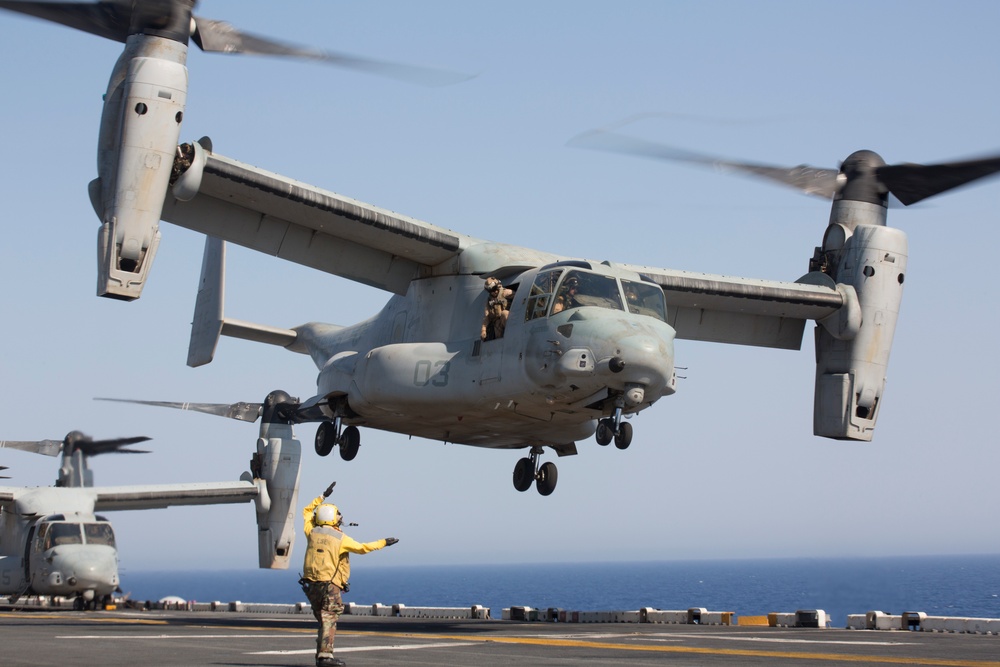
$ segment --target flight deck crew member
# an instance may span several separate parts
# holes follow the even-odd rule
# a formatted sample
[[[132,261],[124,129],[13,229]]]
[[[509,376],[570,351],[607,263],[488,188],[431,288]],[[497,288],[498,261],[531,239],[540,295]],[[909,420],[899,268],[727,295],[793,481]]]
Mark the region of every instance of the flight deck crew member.
[[[320,624],[317,641],[316,663],[317,667],[345,666],[345,661],[333,657],[333,647],[337,621],[344,609],[340,592],[349,590],[350,563],[349,553],[364,554],[395,544],[398,540],[392,537],[367,543],[359,543],[340,531],[343,518],[336,505],[324,502],[334,488],[335,482],[303,509],[304,528],[308,541],[300,583]]]
[[[481,340],[486,341],[503,337],[509,313],[510,301],[514,293],[510,288],[504,288],[500,280],[492,277],[487,279],[484,287],[489,296],[486,305],[481,332]]]

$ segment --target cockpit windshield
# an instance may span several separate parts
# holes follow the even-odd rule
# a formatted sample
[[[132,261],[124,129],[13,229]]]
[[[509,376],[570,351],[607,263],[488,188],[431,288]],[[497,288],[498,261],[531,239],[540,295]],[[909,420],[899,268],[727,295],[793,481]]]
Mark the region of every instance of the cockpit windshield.
[[[624,292],[628,312],[643,315],[666,321],[666,309],[664,296],[661,287],[651,283],[621,279],[621,289],[616,277],[574,269],[568,270],[559,268],[539,272],[532,284],[526,311],[526,321],[581,307],[594,307],[617,310],[626,310],[621,297]]]
[[[662,321],[666,321],[665,299],[662,289],[658,285],[642,282],[631,281],[623,279],[622,283],[629,312],[654,317]]]
[[[87,544],[94,544],[103,545],[115,547],[115,540],[111,525],[108,523],[83,523],[85,539]]]
[[[588,306],[619,310],[623,310],[622,303],[617,281],[614,277],[572,270],[566,273],[558,289],[553,305],[551,313],[554,314],[575,308]]]
[[[48,530],[45,535],[44,549],[49,549],[53,547],[70,544],[82,544],[81,524],[77,523],[51,523]]]

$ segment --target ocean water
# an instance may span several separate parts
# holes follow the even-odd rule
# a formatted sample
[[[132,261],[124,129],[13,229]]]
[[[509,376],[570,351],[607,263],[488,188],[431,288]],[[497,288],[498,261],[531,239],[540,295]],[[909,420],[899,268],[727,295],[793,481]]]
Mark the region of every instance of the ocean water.
[[[713,611],[732,611],[740,615],[759,615],[803,609],[825,609],[835,627],[846,625],[846,615],[876,610],[897,615],[905,611],[922,611],[930,615],[1000,618],[1000,555],[878,558],[729,560],[608,563],[457,565],[442,566],[372,567],[359,557],[352,565],[351,591],[344,595],[345,602],[460,607],[477,604],[492,608],[493,618],[499,618],[502,608],[514,606],[576,610],[633,610],[645,607],[674,610],[700,606]],[[170,594],[197,601],[292,603],[305,600],[297,583],[298,571],[245,570],[241,571],[121,571],[122,588],[132,600],[157,600]]]

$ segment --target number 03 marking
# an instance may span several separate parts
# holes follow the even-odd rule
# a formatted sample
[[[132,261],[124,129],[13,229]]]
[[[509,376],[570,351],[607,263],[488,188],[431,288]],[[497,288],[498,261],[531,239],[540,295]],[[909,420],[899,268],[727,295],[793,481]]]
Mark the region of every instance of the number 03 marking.
[[[429,385],[441,387],[448,385],[449,375],[450,362],[440,360],[433,362],[430,360],[420,360],[416,362],[414,376],[414,385],[423,387]]]

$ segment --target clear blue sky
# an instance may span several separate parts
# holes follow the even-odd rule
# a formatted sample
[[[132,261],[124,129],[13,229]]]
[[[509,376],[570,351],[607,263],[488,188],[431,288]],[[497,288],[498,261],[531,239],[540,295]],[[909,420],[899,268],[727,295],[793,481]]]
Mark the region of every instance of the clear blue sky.
[[[199,13],[287,41],[479,74],[463,85],[427,89],[308,63],[192,53],[184,139],[211,135],[217,152],[374,204],[473,235],[582,257],[780,280],[798,279],[824,232],[829,204],[759,182],[700,170],[565,147],[575,134],[641,114],[652,115],[625,128],[633,135],[736,159],[833,167],[858,148],[876,150],[889,162],[933,162],[999,151],[1000,4],[993,2],[528,2],[247,2],[205,0]],[[352,464],[312,453],[313,424],[297,428],[305,452],[300,505],[338,479],[336,498],[361,541],[395,534],[402,542],[367,565],[971,553],[1000,553],[997,429],[996,250],[1000,245],[997,181],[890,212],[889,222],[910,234],[909,272],[878,430],[871,444],[834,442],[811,436],[814,367],[810,324],[799,353],[678,341],[679,391],[633,420],[635,440],[627,452],[582,441],[578,457],[559,459],[560,484],[551,498],[512,490],[511,471],[519,453],[439,444],[365,429],[360,454]],[[3,228],[0,348],[0,438],[60,438],[73,428],[101,437],[152,435],[153,455],[95,459],[98,484],[233,480],[247,467],[258,427],[199,415],[92,402],[94,396],[221,402],[258,401],[277,387],[304,398],[313,394],[316,371],[307,357],[231,338],[222,340],[215,363],[196,370],[184,366],[203,238],[167,224],[143,299],[129,304],[94,297],[97,220],[88,201],[102,94],[121,45],[6,12],[0,18]],[[256,567],[255,516],[250,505],[114,513],[123,569]],[[230,250],[228,314],[285,328],[312,320],[348,324],[375,314],[388,295],[239,248]],[[56,476],[57,460],[3,451],[18,484],[49,484]]]

